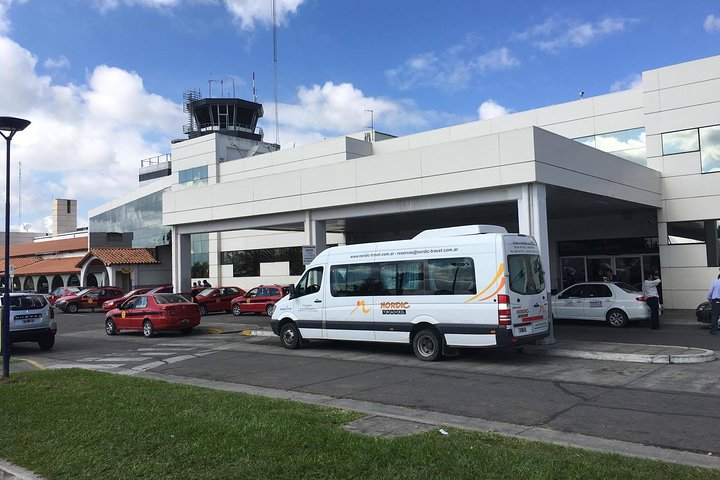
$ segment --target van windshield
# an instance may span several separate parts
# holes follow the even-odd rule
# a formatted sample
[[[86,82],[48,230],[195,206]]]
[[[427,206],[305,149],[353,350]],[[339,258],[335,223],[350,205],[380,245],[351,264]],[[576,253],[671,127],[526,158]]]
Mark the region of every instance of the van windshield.
[[[516,255],[508,255],[508,261],[509,287],[511,291],[523,295],[532,295],[541,293],[545,290],[544,273],[539,255],[529,254],[520,254]]]

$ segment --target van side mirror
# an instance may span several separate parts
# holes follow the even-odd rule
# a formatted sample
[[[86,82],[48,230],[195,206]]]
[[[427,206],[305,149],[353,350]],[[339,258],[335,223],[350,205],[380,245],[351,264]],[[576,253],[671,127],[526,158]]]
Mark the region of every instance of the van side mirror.
[[[294,284],[292,284],[288,286],[288,290],[289,298],[291,299],[296,297],[296,293]]]

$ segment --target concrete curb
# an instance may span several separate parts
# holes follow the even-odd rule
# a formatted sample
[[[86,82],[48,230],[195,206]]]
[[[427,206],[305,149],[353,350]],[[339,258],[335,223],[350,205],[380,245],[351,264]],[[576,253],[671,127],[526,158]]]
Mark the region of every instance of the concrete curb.
[[[0,459],[0,480],[42,480],[45,478],[39,476],[32,472],[23,468]]]
[[[640,363],[663,364],[686,364],[710,362],[716,360],[716,355],[714,351],[702,348],[673,346],[607,343],[600,342],[594,343],[586,342],[582,345],[573,345],[573,347],[565,347],[561,344],[546,346],[527,346],[523,348],[524,353],[530,354],[561,357]],[[645,353],[641,350],[653,350],[657,351],[652,353]]]
[[[513,424],[394,405],[382,404],[361,400],[330,397],[325,395],[209,380],[176,376],[151,372],[141,372],[137,376],[173,383],[202,387],[217,390],[243,393],[271,398],[280,398],[308,404],[321,405],[360,412],[368,415],[402,420],[439,427],[451,427],[461,429],[496,433],[501,435],[595,451],[649,459],[711,469],[720,470],[720,457],[641,444],[574,433],[570,433],[539,427]]]

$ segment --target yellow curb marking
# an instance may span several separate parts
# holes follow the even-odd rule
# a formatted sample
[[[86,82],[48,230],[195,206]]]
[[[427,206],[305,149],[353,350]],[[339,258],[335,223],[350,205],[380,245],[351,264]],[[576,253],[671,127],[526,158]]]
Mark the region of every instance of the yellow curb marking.
[[[224,333],[224,331],[220,329],[213,328],[209,328],[207,331],[207,333],[212,334],[220,334]]]
[[[253,336],[253,330],[243,330],[239,332],[239,335],[244,336]]]
[[[27,362],[31,364],[37,368],[41,370],[45,370],[47,368],[40,364],[40,363],[30,359],[25,359],[17,357],[15,357],[16,359],[21,360]]]

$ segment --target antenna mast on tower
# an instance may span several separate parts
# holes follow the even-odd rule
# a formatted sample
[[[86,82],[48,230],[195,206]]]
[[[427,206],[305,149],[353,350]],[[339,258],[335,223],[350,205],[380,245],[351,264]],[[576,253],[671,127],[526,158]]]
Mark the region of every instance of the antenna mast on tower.
[[[276,1],[272,0],[272,8],[273,30],[273,40],[274,62],[274,94],[275,124],[275,143],[279,145],[279,131],[278,108],[278,96],[277,73],[277,45],[276,24],[277,26],[276,17]]]

